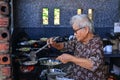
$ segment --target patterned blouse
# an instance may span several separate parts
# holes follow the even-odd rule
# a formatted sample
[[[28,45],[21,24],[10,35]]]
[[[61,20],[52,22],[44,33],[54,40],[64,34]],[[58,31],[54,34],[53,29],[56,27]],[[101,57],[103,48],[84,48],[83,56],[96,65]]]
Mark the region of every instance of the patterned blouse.
[[[94,66],[92,69],[93,70],[89,70],[85,68],[81,67],[80,66],[73,63],[69,65],[69,67],[67,69],[67,73],[71,73],[70,74],[68,77],[73,79],[76,80],[106,80],[105,77],[106,69],[105,71],[104,63],[103,48],[102,44],[103,45],[101,38],[100,40],[100,37],[96,36],[94,36],[94,38],[90,40],[88,44],[83,44],[80,42],[79,42],[76,40],[71,41],[67,42],[64,43],[64,47],[63,51],[67,51],[71,52],[74,51],[74,56],[82,58],[84,58],[88,59],[92,61]]]

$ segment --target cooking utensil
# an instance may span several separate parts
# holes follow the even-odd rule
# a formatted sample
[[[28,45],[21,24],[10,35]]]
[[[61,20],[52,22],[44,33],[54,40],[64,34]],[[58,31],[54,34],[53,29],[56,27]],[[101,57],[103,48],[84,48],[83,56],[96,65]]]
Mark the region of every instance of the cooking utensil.
[[[40,48],[36,51],[31,51],[30,54],[30,58],[31,60],[35,60],[36,58],[36,54],[47,47],[47,46],[51,44],[49,43],[47,43],[47,44]],[[52,40],[54,41],[59,37],[56,37]]]
[[[32,51],[28,54],[30,54],[30,58],[31,60],[35,60],[36,58],[36,54],[40,51],[47,47],[49,44],[47,44],[45,45],[37,50],[38,51]]]

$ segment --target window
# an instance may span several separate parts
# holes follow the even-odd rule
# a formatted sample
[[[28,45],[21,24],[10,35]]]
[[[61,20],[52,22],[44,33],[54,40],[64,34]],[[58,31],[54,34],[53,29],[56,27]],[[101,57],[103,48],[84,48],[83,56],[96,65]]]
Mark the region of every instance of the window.
[[[48,25],[49,21],[48,23],[48,8],[43,8],[42,18],[43,22],[43,25]]]
[[[92,21],[93,17],[93,9],[88,9],[88,16]]]
[[[60,9],[59,8],[55,8],[54,11],[54,25],[59,25],[60,23]]]
[[[77,9],[77,14],[82,14],[83,10],[81,9]]]

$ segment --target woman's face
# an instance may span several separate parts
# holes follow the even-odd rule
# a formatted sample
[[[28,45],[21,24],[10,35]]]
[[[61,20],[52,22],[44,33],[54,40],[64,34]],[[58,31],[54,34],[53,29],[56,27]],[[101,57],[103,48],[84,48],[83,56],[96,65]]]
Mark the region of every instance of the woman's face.
[[[78,42],[79,41],[84,42],[84,40],[87,36],[88,32],[88,27],[85,27],[81,28],[75,24],[73,24],[73,27],[72,25],[74,32],[74,34]]]

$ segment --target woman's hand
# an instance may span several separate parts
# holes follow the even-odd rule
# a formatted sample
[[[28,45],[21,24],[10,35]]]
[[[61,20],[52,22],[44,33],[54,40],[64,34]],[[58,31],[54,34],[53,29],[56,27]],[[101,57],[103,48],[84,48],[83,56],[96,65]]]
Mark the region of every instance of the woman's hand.
[[[51,45],[53,47],[55,47],[56,43],[53,38],[49,38],[47,41],[48,46],[50,49]]]
[[[66,63],[71,62],[71,60],[75,57],[69,54],[63,54],[59,56],[55,59],[62,61],[61,62],[65,64]]]
[[[49,48],[52,47],[57,48],[55,49],[61,50],[64,46],[64,44],[62,43],[55,43],[57,42],[53,39],[55,38],[49,38],[47,41],[47,43]]]

